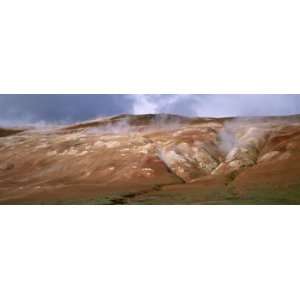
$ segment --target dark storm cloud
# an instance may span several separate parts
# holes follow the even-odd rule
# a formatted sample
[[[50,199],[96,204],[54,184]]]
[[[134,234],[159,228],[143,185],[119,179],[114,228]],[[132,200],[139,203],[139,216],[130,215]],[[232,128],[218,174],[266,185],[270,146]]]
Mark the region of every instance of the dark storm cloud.
[[[123,97],[118,95],[0,95],[0,122],[5,123],[13,122],[19,124],[26,123],[47,122],[67,122],[67,123],[87,120],[101,116],[120,114],[131,110],[133,101],[129,99],[123,99]]]
[[[102,116],[113,115],[128,113],[142,114],[147,113],[172,113],[193,116],[209,116],[213,117],[230,116],[247,116],[300,114],[300,95],[0,95],[0,124],[9,125],[17,125],[27,123],[35,123],[39,122],[52,123],[69,123],[82,121]]]

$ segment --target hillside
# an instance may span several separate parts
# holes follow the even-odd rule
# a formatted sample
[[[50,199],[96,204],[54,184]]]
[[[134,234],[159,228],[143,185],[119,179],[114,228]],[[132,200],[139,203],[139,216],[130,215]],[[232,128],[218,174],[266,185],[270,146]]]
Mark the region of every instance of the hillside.
[[[0,203],[5,204],[296,204],[300,203],[300,117],[236,118],[217,119],[209,118],[191,118],[163,114],[161,115],[143,115],[139,116],[127,115],[99,119],[64,127],[24,129],[0,129]]]

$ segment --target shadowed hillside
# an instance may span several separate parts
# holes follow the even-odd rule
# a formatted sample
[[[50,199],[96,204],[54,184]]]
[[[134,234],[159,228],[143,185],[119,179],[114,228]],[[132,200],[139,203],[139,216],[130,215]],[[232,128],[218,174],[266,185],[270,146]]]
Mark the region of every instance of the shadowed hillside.
[[[24,131],[25,130],[17,129],[12,129],[0,128],[0,137],[5,137],[17,134]]]

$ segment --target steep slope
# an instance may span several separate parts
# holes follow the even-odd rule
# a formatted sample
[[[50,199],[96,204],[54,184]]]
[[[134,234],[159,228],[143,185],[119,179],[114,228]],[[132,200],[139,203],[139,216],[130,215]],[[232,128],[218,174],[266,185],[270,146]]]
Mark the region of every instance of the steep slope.
[[[95,120],[66,127],[35,129],[14,132],[10,135],[0,134],[0,203],[94,203],[98,204],[145,203],[163,204],[172,203],[182,204],[187,203],[294,203],[300,202],[300,164],[300,120],[299,116],[287,117],[235,119],[190,118],[172,115],[144,115],[140,116],[123,115]]]

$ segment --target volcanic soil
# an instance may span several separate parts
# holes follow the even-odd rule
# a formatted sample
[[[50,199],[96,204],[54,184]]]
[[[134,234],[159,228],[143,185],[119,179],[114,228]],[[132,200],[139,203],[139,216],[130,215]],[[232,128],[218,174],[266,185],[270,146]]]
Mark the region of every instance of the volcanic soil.
[[[296,204],[300,203],[300,116],[254,118],[190,118],[174,115],[158,114],[160,115],[123,115],[93,120],[68,126],[17,128],[0,128],[0,204]]]

